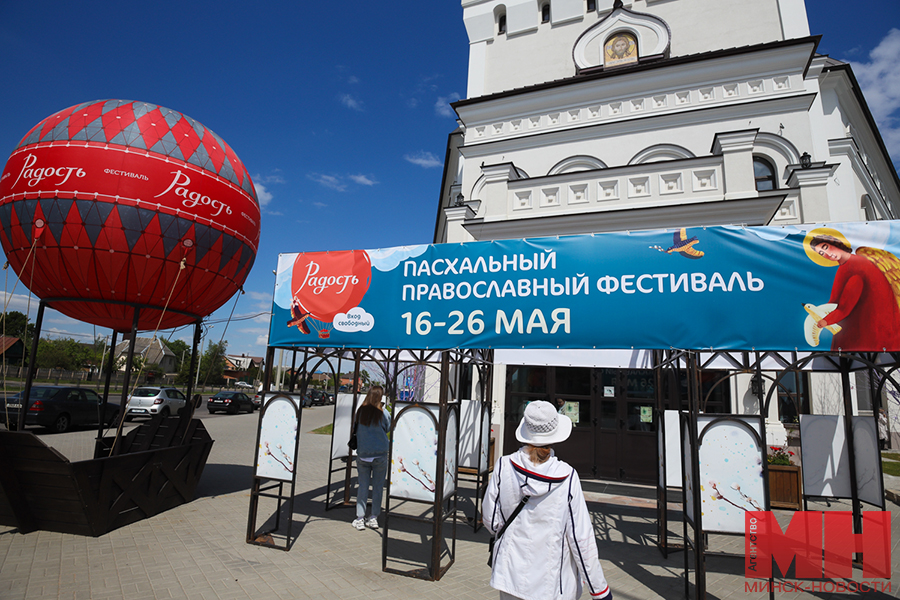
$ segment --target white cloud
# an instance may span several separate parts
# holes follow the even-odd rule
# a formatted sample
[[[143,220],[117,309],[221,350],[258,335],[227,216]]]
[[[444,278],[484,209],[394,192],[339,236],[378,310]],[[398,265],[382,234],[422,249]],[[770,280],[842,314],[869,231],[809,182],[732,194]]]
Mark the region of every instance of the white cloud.
[[[272,300],[272,293],[267,293],[252,291],[248,291],[246,292],[250,299],[268,304],[270,304]]]
[[[358,174],[360,175],[349,175],[350,179],[360,185],[371,186],[378,184],[376,181],[364,175]]]
[[[342,192],[346,190],[346,184],[337,177],[330,175],[312,173],[307,176],[312,180],[317,182],[327,188]]]
[[[313,202],[313,205],[318,208],[323,208],[329,206],[325,203],[319,202]]]
[[[458,101],[461,96],[457,93],[452,93],[448,96],[444,97],[438,97],[434,107],[436,112],[439,116],[456,118],[456,114],[452,107],[451,108],[450,103]]]
[[[353,110],[360,111],[364,111],[363,107],[362,102],[358,100],[349,94],[343,94],[339,95],[340,102],[345,106]]]
[[[900,69],[897,65],[897,58],[900,54],[900,29],[893,28],[870,53],[868,62],[851,62],[853,70],[861,86],[868,105],[878,125],[889,152],[895,162],[900,161],[900,91]]]
[[[267,187],[259,183],[254,181],[254,185],[259,203],[261,207],[265,207],[272,200],[273,196],[266,188]]]
[[[403,157],[405,160],[411,163],[425,168],[440,167],[443,163],[432,153],[425,151],[420,151],[414,154],[408,154]]]

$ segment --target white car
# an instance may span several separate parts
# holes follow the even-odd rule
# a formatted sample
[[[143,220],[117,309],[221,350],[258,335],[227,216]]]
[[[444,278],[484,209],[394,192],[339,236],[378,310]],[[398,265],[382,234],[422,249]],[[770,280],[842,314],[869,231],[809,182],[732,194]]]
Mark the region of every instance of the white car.
[[[239,381],[234,384],[236,388],[244,388],[253,389],[253,385],[250,384],[246,382],[240,381]]]
[[[187,398],[182,392],[174,388],[164,387],[141,386],[135,389],[129,398],[124,419],[129,420],[134,417],[151,417],[158,414],[163,416],[176,415],[178,410],[186,406]]]

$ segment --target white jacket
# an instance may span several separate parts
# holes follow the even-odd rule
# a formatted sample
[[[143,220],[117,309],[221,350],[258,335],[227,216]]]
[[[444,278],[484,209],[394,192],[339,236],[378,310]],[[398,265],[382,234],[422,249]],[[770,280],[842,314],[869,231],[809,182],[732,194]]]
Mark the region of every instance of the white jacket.
[[[491,582],[491,587],[526,600],[574,600],[582,594],[582,579],[586,583],[592,598],[612,598],[599,561],[594,532],[579,479],[573,468],[556,458],[554,454],[544,463],[535,466],[521,448],[517,453],[502,457],[496,464],[483,501],[483,523],[492,534],[497,534],[525,494],[532,497],[495,544]]]

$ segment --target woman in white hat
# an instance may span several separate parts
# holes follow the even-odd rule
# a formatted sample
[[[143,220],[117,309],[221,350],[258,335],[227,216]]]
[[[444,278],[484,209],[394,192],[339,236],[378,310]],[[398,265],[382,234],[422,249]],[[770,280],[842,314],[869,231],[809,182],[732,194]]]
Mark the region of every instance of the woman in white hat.
[[[517,439],[524,444],[516,453],[502,457],[495,466],[483,503],[483,523],[495,536],[509,519],[509,525],[495,542],[491,581],[491,586],[500,591],[500,599],[547,600],[575,600],[581,596],[584,581],[592,598],[612,599],[599,561],[594,532],[578,476],[572,467],[556,458],[550,445],[567,440],[573,425],[568,417],[559,414],[550,402],[538,401],[528,404],[516,433]],[[519,505],[522,509],[513,517]]]

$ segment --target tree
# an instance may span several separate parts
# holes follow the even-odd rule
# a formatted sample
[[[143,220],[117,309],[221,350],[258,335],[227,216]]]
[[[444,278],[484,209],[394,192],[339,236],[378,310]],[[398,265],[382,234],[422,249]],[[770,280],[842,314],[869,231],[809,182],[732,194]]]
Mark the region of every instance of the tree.
[[[39,341],[36,363],[37,368],[48,368],[74,371],[82,368],[87,360],[86,352],[83,346],[71,338],[61,338],[57,339],[43,339]]]
[[[211,343],[203,355],[200,362],[199,381],[205,385],[212,384],[214,385],[223,383],[224,379],[223,375],[225,367],[225,355],[227,347],[227,341],[223,341],[215,343]]]
[[[23,313],[16,311],[11,311],[4,315],[0,315],[0,335],[4,335],[8,337],[15,337],[21,339],[24,345],[24,352],[23,359],[28,356],[31,350],[30,345],[34,332],[34,324],[28,322],[28,317]]]
[[[10,311],[4,316],[0,316],[0,334],[5,333],[6,336],[19,338],[26,342],[31,339],[34,329],[34,324],[28,322],[28,317],[23,313],[16,311]]]

